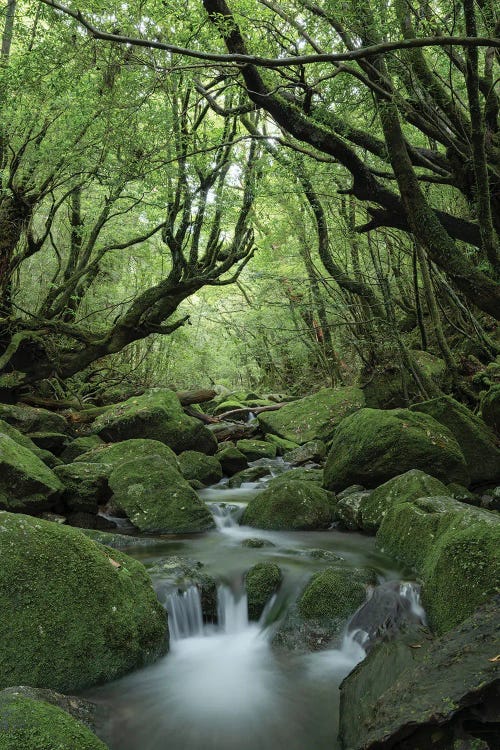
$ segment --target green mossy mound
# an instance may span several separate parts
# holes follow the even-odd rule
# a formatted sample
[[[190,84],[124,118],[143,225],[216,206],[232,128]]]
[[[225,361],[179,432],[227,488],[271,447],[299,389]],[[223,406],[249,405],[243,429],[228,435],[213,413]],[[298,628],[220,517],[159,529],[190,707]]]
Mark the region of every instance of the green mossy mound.
[[[221,464],[217,456],[208,456],[205,454],[194,451],[185,451],[179,455],[178,459],[181,473],[186,480],[197,480],[203,485],[209,485],[214,484],[221,480],[223,475]]]
[[[275,459],[277,452],[276,446],[266,441],[243,439],[237,442],[236,446],[239,451],[244,454],[248,461],[254,461],[263,458]]]
[[[177,453],[187,450],[195,450],[208,454],[216,453],[217,446],[216,439],[200,420],[185,415],[178,398],[174,392],[167,389],[158,388],[113,406],[95,420],[93,429],[105,441],[118,442],[130,439],[147,438],[157,440],[169,446]]]
[[[344,621],[353,614],[356,609],[366,600],[367,587],[372,578],[365,571],[338,567],[329,567],[314,575],[302,593],[298,601],[298,610],[301,616],[306,619],[331,619]]]
[[[498,436],[500,436],[500,383],[494,385],[486,392],[481,396],[481,414],[484,421],[496,434]]]
[[[150,662],[166,651],[166,616],[153,591],[150,579],[142,564],[122,553],[95,543],[75,529],[23,515],[0,512],[0,607],[3,633],[0,643],[0,687],[22,684],[68,692],[113,679]]]
[[[324,471],[324,483],[326,488],[337,491],[357,482],[368,488],[373,488],[399,474],[411,469],[419,469],[446,481],[456,481],[468,486],[469,480],[465,459],[456,440],[447,428],[434,420],[431,416],[402,409],[384,411],[366,408],[346,417],[336,429]]]
[[[42,511],[53,507],[56,503],[63,490],[63,485],[54,473],[30,450],[22,446],[6,435],[0,435],[0,508],[15,511]]]
[[[54,472],[64,486],[64,491],[62,495],[62,499],[66,507],[72,511],[80,511],[92,513],[97,513],[99,505],[104,504],[109,497],[109,491],[107,479],[109,473],[107,467],[100,464],[79,462],[81,463],[64,464],[55,468]]]
[[[439,480],[417,469],[413,469],[403,474],[394,477],[377,488],[364,498],[361,504],[360,513],[361,528],[372,533],[376,532],[388,510],[397,503],[408,502],[423,497],[451,495],[446,486]]]
[[[326,528],[330,525],[332,518],[329,493],[311,482],[291,480],[283,480],[276,483],[271,482],[266,490],[260,493],[249,502],[241,520],[242,524],[264,529],[285,530],[312,530]]]
[[[226,445],[222,444],[217,452],[216,456],[221,465],[224,476],[231,476],[246,469],[248,466],[248,462],[246,456],[233,445]]]
[[[103,444],[94,448],[87,452],[82,454],[75,459],[75,463],[97,463],[106,468],[109,476],[115,468],[131,460],[135,460],[141,458],[148,458],[155,455],[160,457],[166,461],[176,471],[180,470],[177,457],[171,448],[157,440],[143,439],[130,439],[118,443],[110,444]]]
[[[65,418],[60,415],[42,408],[36,408],[24,405],[15,405],[0,403],[0,419],[5,421],[23,433],[44,432],[68,433],[69,429]]]
[[[211,412],[216,416],[231,411],[246,408],[246,404],[242,401],[232,398],[224,400],[215,407]]]
[[[248,615],[250,620],[259,620],[267,603],[273,594],[279,589],[283,577],[280,569],[277,564],[270,562],[263,562],[255,565],[246,572],[245,579],[245,583],[248,601]]]
[[[109,485],[113,493],[112,502],[114,507],[121,509],[135,526],[142,531],[150,533],[189,533],[205,531],[214,527],[214,521],[206,506],[184,478],[162,458],[158,456],[149,456],[124,463],[117,467],[109,476]]]
[[[80,456],[103,444],[103,440],[96,435],[89,435],[91,436],[79,437],[75,439],[65,448],[60,456],[61,460],[65,463],[70,463],[77,459]]]
[[[465,458],[472,485],[493,483],[500,480],[500,451],[497,446],[495,435],[482,419],[473,414],[469,409],[448,395],[414,405],[409,409],[423,413],[428,414],[440,423],[446,426],[455,437]]]
[[[330,440],[337,425],[348,415],[364,406],[364,396],[360,389],[353,387],[346,387],[337,389],[323,389],[312,395],[285,405],[277,411],[265,412],[258,415],[258,420],[264,432],[275,434],[282,438],[292,441],[301,445],[314,440],[321,440],[326,443]]]
[[[20,695],[0,693],[0,750],[106,750],[106,746],[83,724],[58,707],[42,701],[29,698]]]

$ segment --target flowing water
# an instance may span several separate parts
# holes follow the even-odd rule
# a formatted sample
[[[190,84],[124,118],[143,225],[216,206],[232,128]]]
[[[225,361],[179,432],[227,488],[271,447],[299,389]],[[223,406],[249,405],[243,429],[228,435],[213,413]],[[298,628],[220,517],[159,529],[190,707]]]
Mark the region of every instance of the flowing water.
[[[216,529],[203,535],[163,538],[163,546],[131,548],[127,551],[147,564],[172,554],[204,562],[204,571],[221,581],[218,591],[218,625],[204,625],[198,589],[193,586],[182,592],[172,592],[164,601],[169,616],[170,652],[155,664],[86,694],[104,705],[110,718],[100,733],[112,750],[257,750],[335,750],[338,720],[338,688],[342,680],[364,656],[376,629],[369,626],[382,610],[385,620],[396,627],[401,617],[423,618],[416,586],[399,583],[405,572],[395,568],[393,562],[375,550],[373,538],[331,530],[315,532],[271,532],[237,525],[245,504],[265,486],[270,477],[232,490],[223,482],[200,493],[215,517]],[[274,610],[283,612],[312,573],[333,563],[349,567],[369,567],[382,585],[375,588],[366,604],[357,613],[334,649],[310,654],[276,652],[271,646],[273,631]],[[270,602],[259,623],[249,622],[242,576],[249,567],[266,559],[279,563],[285,580],[275,602]],[[258,548],[241,545],[247,539],[261,540],[265,545]],[[164,597],[161,574],[152,579]],[[273,473],[284,468],[274,461],[269,468]]]

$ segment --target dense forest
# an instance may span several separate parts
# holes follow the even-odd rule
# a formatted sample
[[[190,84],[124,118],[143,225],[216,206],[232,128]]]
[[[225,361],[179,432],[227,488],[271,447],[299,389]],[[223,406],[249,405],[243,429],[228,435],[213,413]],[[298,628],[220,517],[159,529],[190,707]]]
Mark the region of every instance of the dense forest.
[[[2,0],[0,21],[0,609],[9,635],[0,636],[0,750],[104,750],[197,750],[273,750],[285,746],[291,750],[499,750],[498,619],[500,524],[500,18],[495,0],[128,0],[116,4],[97,0]]]

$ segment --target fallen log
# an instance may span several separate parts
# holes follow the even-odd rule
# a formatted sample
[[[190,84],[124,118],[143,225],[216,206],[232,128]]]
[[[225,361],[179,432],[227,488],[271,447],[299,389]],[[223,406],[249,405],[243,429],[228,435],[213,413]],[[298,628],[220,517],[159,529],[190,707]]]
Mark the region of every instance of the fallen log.
[[[208,415],[202,412],[197,411],[188,407],[184,407],[184,413],[191,417],[198,419],[205,424],[216,424],[220,422],[220,418]]]
[[[202,403],[210,401],[217,395],[216,391],[208,389],[198,389],[200,390],[183,391],[175,392],[182,406],[186,406],[191,404]]]
[[[280,409],[286,403],[280,403],[271,406],[255,407],[256,408],[248,407],[244,407],[237,409],[231,410],[218,415],[219,419],[222,420],[227,419],[239,414],[246,414],[250,413],[257,414],[268,411],[272,411]]]
[[[210,425],[208,429],[213,433],[219,443],[229,440],[237,440],[245,438],[250,438],[254,436],[259,429],[255,426],[242,423],[221,423]]]

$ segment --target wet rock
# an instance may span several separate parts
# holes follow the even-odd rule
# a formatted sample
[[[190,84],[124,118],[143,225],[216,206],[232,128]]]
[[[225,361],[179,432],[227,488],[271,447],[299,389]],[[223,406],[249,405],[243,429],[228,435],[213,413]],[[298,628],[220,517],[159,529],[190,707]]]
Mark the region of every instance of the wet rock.
[[[357,482],[368,488],[373,488],[395,476],[411,469],[419,469],[439,479],[458,482],[467,485],[469,480],[464,456],[456,440],[448,429],[428,415],[401,409],[384,411],[366,408],[360,410],[344,419],[336,429],[331,445],[324,471],[324,483],[326,488],[337,491]]]
[[[54,508],[63,490],[63,485],[55,474],[30,450],[17,443],[5,434],[0,434],[0,508],[18,512],[26,511],[31,512],[37,512]]]
[[[280,437],[269,432],[266,436],[266,441],[276,446],[278,456],[282,456],[285,452],[291,451],[299,447],[298,443]]]
[[[299,466],[308,462],[319,463],[326,457],[326,445],[320,440],[313,440],[289,452],[285,453],[284,457],[284,461],[294,466]]]
[[[277,411],[264,412],[258,415],[258,421],[265,432],[275,434],[282,438],[292,441],[301,445],[314,440],[320,440],[326,443],[330,440],[336,427],[344,417],[364,406],[364,396],[360,389],[353,387],[335,389],[325,388],[312,395],[285,405]]]
[[[329,493],[317,486],[311,482],[288,480],[284,480],[275,484],[271,482],[266,490],[260,493],[250,500],[243,515],[241,523],[259,528],[279,530],[309,530],[326,528],[330,525],[332,518]]]
[[[369,590],[368,598],[359,608],[349,623],[349,630],[352,632],[359,629],[366,635],[366,639],[363,643],[365,650],[370,650],[379,640],[396,637],[400,631],[410,632],[418,632],[419,627],[424,625],[425,616],[424,611],[419,602],[420,585],[415,583],[402,583],[398,581],[387,581]]]
[[[323,473],[322,469],[300,468],[294,468],[288,471],[285,471],[272,479],[271,482],[275,487],[279,482],[292,480],[297,481],[308,481],[316,483],[321,486],[323,481]]]
[[[223,474],[230,477],[244,470],[248,467],[248,462],[246,456],[233,445],[228,445],[222,444],[217,452],[216,456],[220,463],[222,468]]]
[[[116,528],[116,523],[113,521],[95,513],[82,511],[75,511],[66,513],[66,521],[68,525],[81,529],[91,529],[103,531],[111,530]]]
[[[80,722],[86,725],[91,731],[95,731],[99,708],[97,704],[79,697],[64,695],[53,690],[23,686],[5,688],[0,693],[0,703],[3,699],[12,697],[17,698],[25,698],[50,704],[64,711]]]
[[[22,684],[62,691],[71,691],[112,679],[152,661],[166,650],[166,615],[156,597],[145,569],[139,562],[116,550],[111,555],[109,549],[93,542],[78,530],[25,515],[0,512],[0,610],[2,614],[3,633],[0,645],[0,687]]]
[[[161,601],[165,604],[169,595],[177,591],[185,591],[192,586],[196,586],[199,591],[204,621],[208,623],[217,623],[217,583],[215,579],[203,571],[203,566],[201,562],[177,556],[170,556],[159,559],[147,565],[148,571],[153,580],[156,592]]]
[[[184,451],[179,455],[178,460],[181,472],[185,479],[190,480],[197,480],[203,486],[214,484],[222,479],[222,468],[218,456],[211,456],[195,451]]]
[[[248,461],[253,461],[265,458],[272,459],[276,457],[277,450],[276,446],[266,441],[242,439],[237,442],[236,446],[238,450],[244,454]]]
[[[242,540],[241,544],[244,547],[253,548],[274,547],[275,545],[270,541],[265,539],[259,538],[250,538]]]
[[[277,564],[270,562],[263,562],[255,565],[246,572],[245,577],[245,584],[248,601],[248,615],[250,620],[258,621],[262,614],[266,605],[272,596],[276,593],[280,586],[283,578],[280,568]]]
[[[93,529],[83,528],[79,530],[86,536],[96,542],[114,549],[125,549],[139,547],[157,547],[165,544],[164,540],[158,538],[145,536],[141,537],[120,533],[112,533]]]
[[[0,433],[9,437],[15,442],[34,453],[38,458],[50,468],[53,468],[60,463],[58,458],[48,451],[40,448],[26,435],[22,433],[13,426],[2,420],[0,420]]]
[[[342,491],[337,494],[337,499],[343,499],[349,496],[349,495],[361,492],[366,491],[366,488],[361,485],[355,484],[346,488]]]

